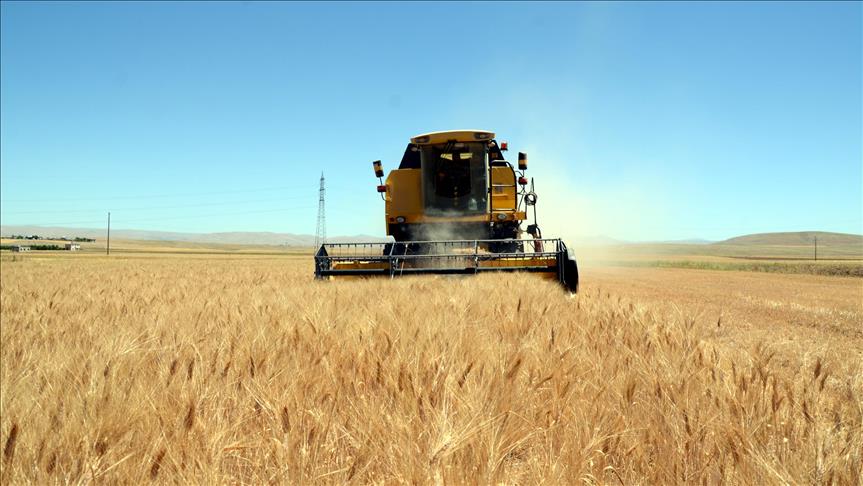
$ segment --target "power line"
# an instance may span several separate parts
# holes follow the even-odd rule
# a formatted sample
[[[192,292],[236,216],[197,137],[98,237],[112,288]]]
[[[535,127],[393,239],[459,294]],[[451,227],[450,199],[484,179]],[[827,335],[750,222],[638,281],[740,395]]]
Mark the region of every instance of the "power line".
[[[205,214],[151,218],[135,219],[127,219],[117,218],[116,212],[113,219],[125,224],[130,223],[159,221],[176,220],[181,220],[202,218],[251,214],[258,214],[295,211],[300,210],[305,210],[313,208],[315,206],[297,206],[297,207],[261,210],[234,212],[225,212]],[[27,225],[38,226],[52,226],[82,224],[95,224],[102,223],[104,220],[91,220],[89,221],[71,221],[43,223],[30,223]]]
[[[270,202],[279,202],[288,199],[303,199],[309,197],[304,195],[290,195],[274,199],[237,201],[226,201],[210,203],[191,204],[166,206],[139,207],[125,208],[111,208],[115,211],[144,211],[168,209],[179,209],[197,207],[219,206],[241,204],[265,203]],[[102,212],[105,208],[95,208],[91,209],[55,210],[9,211],[3,211],[4,214],[44,214],[48,213],[55,214],[85,213],[90,212]]]
[[[238,190],[216,191],[185,193],[163,194],[127,195],[120,196],[88,197],[86,199],[90,201],[103,201],[118,200],[141,199],[149,199],[179,197],[193,197],[211,195],[240,194],[254,192],[296,190],[296,186],[282,186],[278,187],[253,188]],[[35,201],[46,202],[58,202],[81,201],[84,197],[56,198],[29,197],[31,198],[13,199],[8,199],[0,198],[1,202],[31,202]],[[349,189],[349,187],[337,186],[341,188]],[[355,187],[350,187],[350,189],[355,189]],[[297,196],[300,198],[304,196]]]
[[[104,223],[104,220],[90,220],[86,221],[76,221],[62,222],[40,223],[30,223],[18,225],[3,223],[11,226],[52,226],[71,225],[94,224],[100,224]]]
[[[165,220],[177,220],[224,216],[234,215],[257,214],[273,213],[282,212],[286,212],[311,209],[314,206],[298,206],[297,207],[261,210],[233,212],[225,212],[187,216],[151,218],[126,220],[122,220],[124,223],[137,222],[160,221]]]
[[[144,199],[156,198],[179,197],[193,197],[205,195],[216,195],[233,194],[268,191],[283,191],[287,189],[296,189],[292,186],[275,187],[237,190],[188,193],[162,194],[138,195],[114,196],[87,198],[96,201],[109,200]],[[34,198],[16,199],[0,199],[0,201],[9,202],[31,202],[35,200],[47,202],[81,201],[82,197],[62,198],[50,198],[32,197]]]

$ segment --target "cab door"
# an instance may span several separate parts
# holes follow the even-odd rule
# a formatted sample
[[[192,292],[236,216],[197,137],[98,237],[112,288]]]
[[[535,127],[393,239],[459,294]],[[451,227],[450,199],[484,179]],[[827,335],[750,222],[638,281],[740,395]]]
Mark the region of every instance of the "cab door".
[[[494,161],[490,168],[490,190],[491,212],[514,212],[516,209],[517,199],[516,197],[517,193],[515,172],[508,162],[502,161]]]

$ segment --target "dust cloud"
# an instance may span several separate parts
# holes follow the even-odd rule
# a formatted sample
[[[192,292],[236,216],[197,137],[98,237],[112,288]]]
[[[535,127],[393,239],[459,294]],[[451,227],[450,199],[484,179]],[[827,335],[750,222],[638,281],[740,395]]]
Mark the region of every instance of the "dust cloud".
[[[545,238],[561,238],[583,258],[600,260],[607,259],[621,243],[657,239],[667,225],[668,215],[673,212],[666,201],[664,184],[642,178],[628,177],[624,173],[615,181],[602,180],[592,175],[591,164],[600,163],[589,160],[569,161],[551,152],[534,148],[530,156],[531,164],[526,175],[534,180],[538,201],[536,206],[538,223]],[[528,220],[533,222],[533,209],[528,207]]]

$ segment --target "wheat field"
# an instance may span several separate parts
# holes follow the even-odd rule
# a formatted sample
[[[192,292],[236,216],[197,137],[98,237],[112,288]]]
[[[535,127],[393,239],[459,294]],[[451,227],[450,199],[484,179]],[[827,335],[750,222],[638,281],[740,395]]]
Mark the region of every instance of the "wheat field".
[[[861,484],[863,443],[863,358],[836,364],[828,352],[777,365],[772,344],[761,340],[744,349],[724,345],[685,311],[670,314],[625,293],[605,290],[585,279],[582,293],[571,297],[552,282],[529,275],[482,275],[470,278],[416,278],[315,282],[309,258],[43,258],[2,261],[0,364],[1,483],[6,484],[112,483],[291,484],[328,483],[385,484]]]

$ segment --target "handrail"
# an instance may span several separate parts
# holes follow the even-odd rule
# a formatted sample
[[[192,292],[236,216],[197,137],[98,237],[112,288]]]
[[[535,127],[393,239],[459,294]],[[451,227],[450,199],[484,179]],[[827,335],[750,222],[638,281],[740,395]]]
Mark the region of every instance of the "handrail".
[[[469,259],[471,258],[478,260],[508,258],[539,258],[557,256],[558,252],[539,252],[533,253],[523,252],[521,253],[477,253],[455,254],[443,254],[439,253],[431,254],[380,255],[333,255],[318,257],[319,258],[333,260],[345,260],[368,259],[387,260],[410,259],[435,258]]]
[[[518,239],[511,238],[507,239],[473,239],[451,240],[427,240],[405,241],[360,242],[351,242],[325,243],[321,246],[331,247],[342,246],[352,246],[375,245],[380,246],[389,244],[394,245],[425,244],[441,244],[446,245],[460,243],[490,243],[513,242],[533,242],[537,241],[546,242],[558,242],[561,238]]]
[[[405,274],[431,273],[446,274],[458,274],[494,271],[513,272],[523,271],[532,272],[557,273],[558,280],[572,292],[578,291],[578,271],[572,255],[563,240],[556,238],[541,238],[537,239],[489,239],[387,242],[351,242],[322,244],[315,254],[315,274],[318,279],[339,275],[384,275],[389,274],[391,278]],[[524,245],[520,251],[510,252],[481,251],[480,245],[516,243],[544,242],[543,251],[525,251]],[[439,265],[425,266],[427,261],[438,261]],[[450,253],[421,253],[434,250],[445,251]],[[345,268],[338,268],[341,263],[346,263]]]

